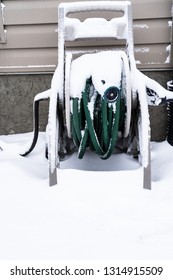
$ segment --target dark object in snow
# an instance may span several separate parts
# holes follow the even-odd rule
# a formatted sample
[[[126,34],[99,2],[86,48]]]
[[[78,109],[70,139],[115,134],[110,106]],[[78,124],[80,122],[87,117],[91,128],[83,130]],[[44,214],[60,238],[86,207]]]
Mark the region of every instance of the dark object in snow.
[[[36,101],[34,102],[33,111],[34,128],[34,134],[32,143],[28,150],[23,153],[21,153],[21,156],[25,156],[32,152],[32,151],[34,148],[36,144],[38,139],[39,129],[39,101],[40,101],[44,100],[42,99],[38,101]]]
[[[120,92],[120,90],[116,87],[110,87],[105,91],[104,98],[107,102],[111,102],[109,103],[115,102],[116,98],[117,99]]]
[[[158,105],[157,106],[153,105],[149,105],[150,127],[151,125],[151,141],[160,142],[164,141],[166,139],[167,135],[167,102],[166,100],[162,100],[162,102]]]
[[[167,106],[168,110],[168,123],[167,136],[167,140],[169,144],[173,146],[173,100],[168,100]],[[173,92],[173,80],[169,81],[167,83],[167,88],[168,90]]]
[[[146,88],[146,92],[149,99],[149,102],[154,105],[155,105],[157,100],[159,97],[155,91],[147,87]]]

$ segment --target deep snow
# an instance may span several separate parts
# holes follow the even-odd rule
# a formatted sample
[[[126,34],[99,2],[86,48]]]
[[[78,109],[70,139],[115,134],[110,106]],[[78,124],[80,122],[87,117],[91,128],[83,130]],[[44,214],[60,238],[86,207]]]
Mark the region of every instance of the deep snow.
[[[108,161],[103,161],[93,154],[86,154],[83,160],[79,160],[75,154],[61,164],[61,168],[58,172],[58,186],[48,187],[48,163],[44,156],[45,134],[41,133],[35,151],[25,158],[18,155],[21,148],[30,138],[31,133],[7,136],[0,136],[0,140],[5,147],[5,151],[0,151],[0,221],[1,228],[0,233],[0,259],[135,259],[173,259],[173,148],[165,141],[161,143],[151,143],[152,174],[152,191],[142,189],[142,168],[136,160],[125,154],[114,154]]]

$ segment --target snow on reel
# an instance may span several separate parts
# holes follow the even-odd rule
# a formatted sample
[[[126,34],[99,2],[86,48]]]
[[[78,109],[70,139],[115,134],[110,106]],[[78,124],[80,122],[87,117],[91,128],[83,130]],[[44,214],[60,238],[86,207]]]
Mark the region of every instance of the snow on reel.
[[[70,100],[71,104],[70,108],[71,118],[71,124],[68,128],[68,133],[72,138],[75,144],[78,148],[78,158],[83,158],[85,151],[88,147],[99,155],[101,159],[106,159],[110,157],[113,152],[119,138],[122,137],[127,137],[130,128],[131,108],[131,93],[129,90],[127,81],[129,73],[125,67],[128,58],[124,52],[116,51],[107,51],[94,54],[84,55],[73,61],[71,66],[70,91]],[[79,76],[79,69],[81,69]]]

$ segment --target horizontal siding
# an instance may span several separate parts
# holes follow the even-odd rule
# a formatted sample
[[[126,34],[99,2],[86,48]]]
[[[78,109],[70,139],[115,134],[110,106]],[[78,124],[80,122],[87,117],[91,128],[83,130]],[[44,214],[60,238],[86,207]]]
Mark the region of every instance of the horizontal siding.
[[[171,11],[172,1],[170,0],[133,0],[129,2],[132,2],[133,8],[133,15],[134,19],[151,19],[155,18],[159,19],[166,18],[170,16],[171,16]]]
[[[36,0],[8,0],[2,1],[5,6],[4,15],[4,22],[6,33],[7,42],[4,44],[0,44],[0,73],[22,71],[22,72],[43,71],[54,71],[55,66],[57,63],[57,26],[57,8],[60,1],[52,0],[47,1],[45,0],[40,1]],[[138,67],[143,68],[172,68],[172,61],[168,62],[168,51],[171,41],[171,35],[172,31],[171,26],[171,12],[172,0],[132,0],[134,27],[135,58],[138,63]],[[89,46],[83,42],[80,46]],[[102,45],[108,44],[103,40]],[[110,45],[114,45],[114,42],[110,42]],[[63,1],[66,2],[73,2],[71,1]]]
[[[57,21],[57,8],[60,1],[50,0],[44,0],[40,1],[34,0],[27,0],[29,1],[23,0],[10,0],[12,1],[8,0],[3,2],[6,8],[5,9],[5,25],[26,25],[41,24],[45,24],[56,23]]]
[[[166,68],[168,58],[169,54],[167,51],[167,45],[165,44],[153,44],[149,46],[143,45],[139,45],[135,47],[135,56],[136,62],[139,68],[143,67],[145,65],[146,68],[158,68],[162,69]],[[151,60],[151,56],[152,58],[152,63]],[[165,55],[166,53],[166,57]]]
[[[56,23],[57,19],[57,7],[60,2],[72,2],[72,1],[42,0],[43,1],[35,0],[27,0],[29,1],[23,0],[8,0],[3,2],[6,8],[5,11],[5,25],[13,25],[34,24],[38,24],[42,23],[43,24]],[[171,1],[167,0],[132,0],[133,10],[133,19],[142,19],[163,18],[167,18],[170,13]],[[74,0],[73,2],[78,2]]]
[[[19,26],[16,30],[16,26],[9,26],[7,29],[7,43],[1,45],[1,49],[9,49],[30,48],[49,48],[53,47],[54,48],[58,46],[57,37],[58,36],[56,31],[57,25],[55,24],[50,24],[48,25],[37,25]],[[170,42],[170,35],[171,29],[168,25],[167,19],[161,20],[163,21],[157,20],[149,20],[145,21],[145,25],[143,25],[142,21],[136,21],[134,27],[134,40],[135,44],[143,44],[145,40],[149,44],[155,44],[159,43],[160,44],[164,42]],[[87,46],[90,43],[84,42],[83,44]],[[105,44],[107,44],[105,40]],[[162,34],[162,36],[159,35]]]
[[[2,50],[0,51],[1,55],[0,54],[1,60],[1,73],[17,72],[21,72],[44,71],[48,71],[52,72],[55,68],[57,63],[57,48],[45,48],[39,49],[19,49],[13,50],[13,49],[6,51],[7,50]]]
[[[161,19],[154,19],[148,20],[148,19],[144,21],[140,20],[136,20],[134,24],[134,38],[135,44],[140,44],[144,43],[151,44],[163,43],[170,42],[171,32],[171,26],[170,28],[168,21],[170,20],[163,18],[165,19],[159,20]]]
[[[7,27],[7,43],[1,45],[1,49],[9,49],[32,48],[30,49],[37,48],[52,48],[57,47],[57,33],[54,31],[58,28],[56,24],[49,24],[47,25],[26,25],[28,26],[21,25],[16,28],[15,26],[11,26]]]

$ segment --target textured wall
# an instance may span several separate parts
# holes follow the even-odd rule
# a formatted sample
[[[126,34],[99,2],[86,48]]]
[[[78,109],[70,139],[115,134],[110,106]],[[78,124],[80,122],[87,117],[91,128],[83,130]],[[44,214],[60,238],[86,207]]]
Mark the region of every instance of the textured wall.
[[[51,83],[52,74],[26,75],[10,75],[0,76],[0,134],[3,135],[13,133],[21,133],[28,132],[32,131],[33,127],[32,119],[33,99],[36,94],[49,88]],[[151,125],[151,132],[152,140],[162,141],[165,137],[167,121],[166,116],[166,107],[158,108],[150,107]],[[173,78],[172,72],[169,71],[165,72],[145,72],[144,73],[161,84],[162,86],[166,87],[166,83]],[[41,102],[40,111],[40,130],[43,131],[45,130],[45,126],[47,122],[48,110],[48,103],[48,101]]]
[[[166,88],[167,81],[172,80],[173,78],[173,72],[171,71],[148,71],[144,72],[146,71],[142,72],[149,77],[153,79],[159,83],[164,87]]]
[[[32,131],[33,127],[32,110],[33,112],[33,99],[36,94],[49,88],[51,83],[52,75],[45,75],[12,75],[0,76],[0,134],[22,133]],[[48,106],[48,102],[44,101],[45,102],[41,102],[40,111],[40,130],[45,130],[45,123],[47,122]]]
[[[150,121],[151,129],[151,140],[159,142],[164,140],[166,139],[167,129],[167,104],[163,104],[159,106],[149,106]],[[173,75],[171,71],[167,72],[161,72],[157,71],[155,72],[144,72],[144,74],[145,74],[156,81],[160,83],[163,87],[167,88],[167,81],[171,80],[173,79]]]

